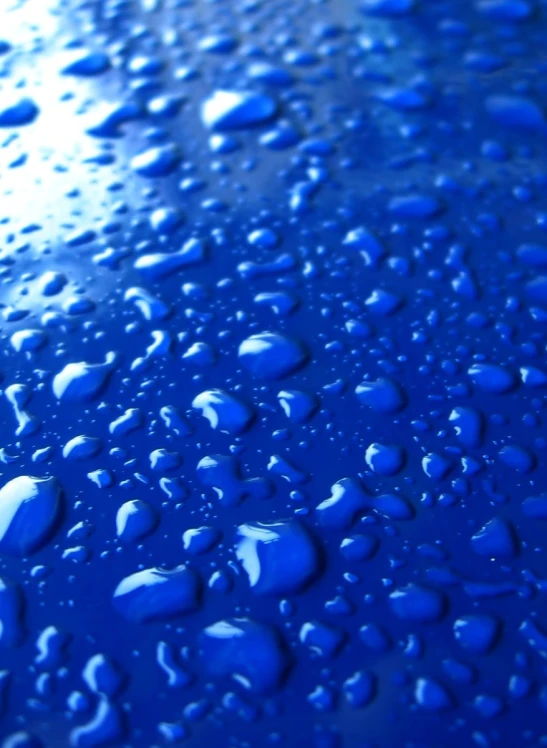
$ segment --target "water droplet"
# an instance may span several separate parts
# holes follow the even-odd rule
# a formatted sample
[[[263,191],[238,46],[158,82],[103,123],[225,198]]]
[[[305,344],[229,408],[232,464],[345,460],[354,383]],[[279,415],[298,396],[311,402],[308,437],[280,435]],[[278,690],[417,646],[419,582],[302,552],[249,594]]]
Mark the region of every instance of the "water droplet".
[[[300,591],[319,575],[320,567],[320,556],[315,542],[305,527],[296,520],[283,522],[257,523],[247,523],[238,527],[238,540],[236,546],[236,555],[248,575],[250,587],[258,594],[273,595],[285,595]]]
[[[249,128],[263,123],[271,119],[276,112],[277,106],[274,100],[268,96],[248,91],[217,90],[204,101],[201,110],[201,116],[204,126],[219,132]]]
[[[164,570],[157,568],[151,568],[140,571],[126,577],[116,587],[113,597],[114,606],[119,613],[130,622],[139,623],[169,619],[193,611],[198,607],[199,579],[194,571],[183,565],[170,570]]]
[[[26,556],[40,549],[50,538],[57,524],[61,510],[61,486],[54,477],[38,478],[27,476],[19,476],[6,483],[0,490],[0,552],[18,556]]]

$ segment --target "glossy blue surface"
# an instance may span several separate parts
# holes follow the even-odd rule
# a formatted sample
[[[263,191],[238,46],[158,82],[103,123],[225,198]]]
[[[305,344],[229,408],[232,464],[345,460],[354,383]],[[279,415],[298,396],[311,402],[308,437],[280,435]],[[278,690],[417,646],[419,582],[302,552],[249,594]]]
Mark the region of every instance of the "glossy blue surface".
[[[545,49],[547,5],[540,0],[6,0],[0,9],[0,327],[2,332],[0,482],[0,747],[5,748],[158,748],[165,746],[364,748],[537,748],[547,744],[547,438],[545,433],[547,314],[547,99]]]

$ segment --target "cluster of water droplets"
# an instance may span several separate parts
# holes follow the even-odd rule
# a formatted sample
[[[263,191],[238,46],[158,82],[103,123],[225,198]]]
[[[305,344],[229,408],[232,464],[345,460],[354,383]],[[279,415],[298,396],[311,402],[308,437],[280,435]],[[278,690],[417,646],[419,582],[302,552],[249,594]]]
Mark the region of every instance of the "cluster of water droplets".
[[[547,576],[542,564],[547,506],[545,410],[547,322],[546,93],[538,51],[544,42],[546,8],[540,0],[477,0],[471,3],[392,0],[206,3],[92,1],[33,10],[31,2],[0,11],[0,233],[3,441],[0,445],[0,733],[3,748],[193,745],[346,748],[546,745]]]

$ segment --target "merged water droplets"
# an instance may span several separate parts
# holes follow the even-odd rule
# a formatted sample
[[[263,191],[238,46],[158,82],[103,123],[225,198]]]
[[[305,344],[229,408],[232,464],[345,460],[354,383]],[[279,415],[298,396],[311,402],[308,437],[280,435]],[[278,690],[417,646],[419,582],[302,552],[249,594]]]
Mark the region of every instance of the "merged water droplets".
[[[17,427],[15,433],[16,436],[27,436],[33,434],[39,430],[41,426],[41,420],[32,414],[27,407],[31,399],[32,395],[29,387],[24,384],[12,384],[7,387],[4,393],[6,398],[12,407],[17,421]]]
[[[204,242],[198,239],[190,239],[178,251],[171,253],[160,253],[146,254],[138,258],[135,263],[135,268],[139,270],[143,276],[153,280],[157,280],[172,274],[185,267],[196,264],[204,260],[206,255],[206,247]]]

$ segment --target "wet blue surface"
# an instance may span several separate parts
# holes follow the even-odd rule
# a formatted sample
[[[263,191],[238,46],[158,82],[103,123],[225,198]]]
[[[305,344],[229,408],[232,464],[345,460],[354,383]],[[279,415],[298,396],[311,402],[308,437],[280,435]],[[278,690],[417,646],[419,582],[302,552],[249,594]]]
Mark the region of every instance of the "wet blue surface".
[[[547,384],[547,94],[544,56],[547,5],[539,0],[295,0],[139,0],[7,0],[0,10],[0,325],[2,333],[0,483],[0,745],[4,748],[158,748],[164,745],[313,748],[535,748],[547,744],[546,388]]]

